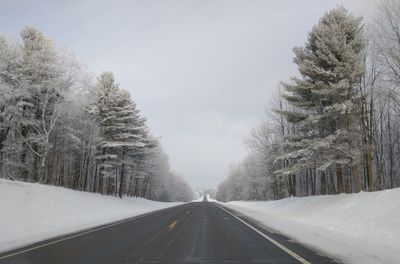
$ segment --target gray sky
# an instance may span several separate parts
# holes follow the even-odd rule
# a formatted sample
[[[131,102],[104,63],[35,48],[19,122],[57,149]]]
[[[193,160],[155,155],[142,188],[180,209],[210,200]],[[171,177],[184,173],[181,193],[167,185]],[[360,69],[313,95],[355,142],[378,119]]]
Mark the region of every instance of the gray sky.
[[[106,70],[113,71],[122,88],[129,90],[142,112],[148,119],[148,124],[155,135],[160,136],[164,149],[169,155],[172,168],[184,176],[193,188],[215,187],[227,176],[229,164],[244,158],[246,151],[243,140],[254,126],[264,118],[266,104],[280,82],[297,73],[293,61],[292,47],[303,45],[311,28],[327,10],[342,4],[356,14],[370,16],[378,0],[240,0],[143,0],[139,1],[125,0],[96,0],[44,1],[0,0],[0,34],[17,39],[20,30],[27,25],[34,26],[56,42],[57,46],[71,51],[94,75]]]

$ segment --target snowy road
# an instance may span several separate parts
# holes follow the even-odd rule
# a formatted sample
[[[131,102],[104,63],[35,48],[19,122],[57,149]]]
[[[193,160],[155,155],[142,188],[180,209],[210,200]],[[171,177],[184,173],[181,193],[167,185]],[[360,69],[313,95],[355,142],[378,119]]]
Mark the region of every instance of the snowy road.
[[[69,237],[42,242],[26,248],[6,253],[0,255],[0,263],[42,264],[49,263],[63,263],[67,264],[80,263],[192,263],[334,263],[329,259],[321,256],[279,235],[263,231],[247,220],[244,222],[215,203],[205,202],[194,202],[162,210],[116,224]]]

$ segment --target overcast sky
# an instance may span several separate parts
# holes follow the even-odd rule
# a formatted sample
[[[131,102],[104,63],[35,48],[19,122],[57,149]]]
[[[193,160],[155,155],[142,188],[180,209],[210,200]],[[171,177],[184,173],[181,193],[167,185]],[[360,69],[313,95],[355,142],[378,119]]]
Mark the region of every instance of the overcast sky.
[[[280,82],[297,73],[293,61],[292,47],[303,45],[311,28],[327,10],[342,4],[357,15],[371,16],[378,0],[241,0],[139,0],[94,0],[44,1],[0,0],[0,33],[16,40],[20,30],[27,25],[36,27],[55,41],[56,45],[72,52],[94,75],[106,70],[113,71],[122,88],[131,92],[154,134],[162,137],[161,142],[170,159],[173,170],[184,176],[193,188],[214,188],[227,176],[229,164],[239,161],[247,154],[243,140],[264,117],[266,104]]]

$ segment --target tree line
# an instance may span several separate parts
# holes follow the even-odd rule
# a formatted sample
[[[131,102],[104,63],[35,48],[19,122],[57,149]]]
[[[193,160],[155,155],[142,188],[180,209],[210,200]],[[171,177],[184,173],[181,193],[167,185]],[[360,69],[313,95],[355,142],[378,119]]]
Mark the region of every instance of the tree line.
[[[117,196],[143,197],[163,201],[190,201],[193,197],[193,192],[183,179],[170,169],[167,156],[163,151],[159,141],[151,134],[143,117],[129,93],[119,86],[111,72],[103,72],[94,82],[86,71],[71,55],[56,48],[53,42],[33,27],[26,27],[20,32],[21,42],[11,41],[4,37],[0,37],[0,177],[61,186],[73,189]]]
[[[374,18],[368,24],[364,24],[362,18],[353,15],[343,7],[338,7],[326,13],[311,30],[304,46],[294,48],[294,62],[297,66],[299,74],[287,82],[282,82],[267,111],[267,117],[258,127],[254,128],[245,142],[249,150],[248,154],[240,163],[232,165],[228,178],[218,186],[217,199],[224,201],[235,200],[258,200],[279,199],[290,196],[302,196],[347,193],[388,189],[400,186],[400,33],[400,1],[386,0],[378,8]]]

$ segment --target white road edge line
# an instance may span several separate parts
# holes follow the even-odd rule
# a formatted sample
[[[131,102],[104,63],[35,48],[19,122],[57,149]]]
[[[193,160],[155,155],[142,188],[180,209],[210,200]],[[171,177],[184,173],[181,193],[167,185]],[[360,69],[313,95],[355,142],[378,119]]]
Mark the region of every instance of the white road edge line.
[[[70,236],[65,237],[61,239],[53,241],[33,247],[28,248],[11,254],[0,257],[0,260],[4,259],[21,254],[27,252],[40,248],[50,245],[54,244],[67,240],[85,235],[91,233],[104,229],[121,224],[127,222],[142,218],[156,213],[162,210],[167,209],[174,207],[174,206],[166,208],[165,208],[135,216],[132,217],[124,220],[122,220],[106,225],[96,228],[80,233]],[[40,243],[40,241],[36,242],[33,243]]]
[[[223,210],[234,217],[234,218],[238,220],[244,224],[263,237],[268,240],[275,245],[300,262],[303,264],[310,264],[312,263],[308,261],[303,258],[294,252],[278,242],[265,234],[253,226],[249,224],[229,211],[227,210],[223,207],[219,205],[216,206],[220,208]]]

